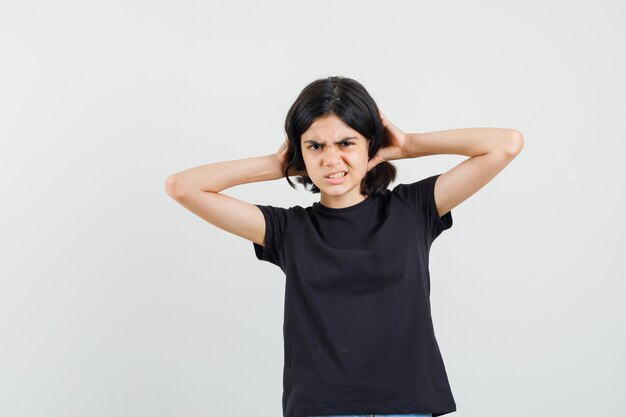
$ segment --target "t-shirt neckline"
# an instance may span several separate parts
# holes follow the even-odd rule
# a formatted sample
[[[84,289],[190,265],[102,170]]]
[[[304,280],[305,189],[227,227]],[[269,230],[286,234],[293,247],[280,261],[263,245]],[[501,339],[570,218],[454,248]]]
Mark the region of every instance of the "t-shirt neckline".
[[[327,207],[318,202],[313,203],[314,208],[322,212],[337,214],[344,213],[352,212],[353,211],[369,205],[373,199],[370,195],[359,203],[347,207],[341,208],[333,208]]]

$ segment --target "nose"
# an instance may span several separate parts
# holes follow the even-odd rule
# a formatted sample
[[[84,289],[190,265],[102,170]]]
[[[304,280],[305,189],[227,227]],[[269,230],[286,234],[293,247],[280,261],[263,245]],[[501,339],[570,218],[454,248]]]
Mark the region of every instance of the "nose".
[[[322,161],[325,166],[335,166],[341,159],[341,152],[337,146],[328,146],[324,148],[323,154]]]

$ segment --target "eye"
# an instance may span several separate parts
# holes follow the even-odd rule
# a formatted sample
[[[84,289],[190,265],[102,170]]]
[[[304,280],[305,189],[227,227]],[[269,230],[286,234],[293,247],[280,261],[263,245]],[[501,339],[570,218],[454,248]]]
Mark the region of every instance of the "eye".
[[[308,149],[316,150],[320,148],[316,148],[322,145],[319,144],[315,144],[315,143],[308,146],[307,145],[307,149]],[[354,142],[350,141],[344,141],[346,142],[341,142],[340,145],[349,145],[347,146],[342,146],[345,147],[349,147],[355,144]]]

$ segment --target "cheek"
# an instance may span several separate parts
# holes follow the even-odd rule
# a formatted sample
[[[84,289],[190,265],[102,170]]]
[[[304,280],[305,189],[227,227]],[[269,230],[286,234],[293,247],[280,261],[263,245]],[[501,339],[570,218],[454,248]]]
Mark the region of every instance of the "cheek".
[[[359,161],[361,165],[363,165],[367,166],[369,159],[367,152],[365,151],[359,155]]]
[[[314,163],[310,158],[304,157],[303,156],[303,160],[304,162],[305,168],[310,168],[312,169],[314,165]]]

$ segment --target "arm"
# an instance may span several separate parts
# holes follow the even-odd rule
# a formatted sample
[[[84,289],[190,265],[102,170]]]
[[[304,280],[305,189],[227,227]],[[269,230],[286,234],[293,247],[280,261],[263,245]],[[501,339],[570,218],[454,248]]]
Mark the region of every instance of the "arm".
[[[279,153],[243,159],[217,162],[192,168],[171,175],[166,182],[166,191],[172,196],[190,190],[212,192],[217,193],[237,185],[254,182],[273,180],[283,178],[285,164]],[[300,172],[290,169],[288,175],[300,175]]]
[[[422,156],[440,154],[455,154],[466,155],[470,157],[443,174],[437,179],[434,192],[439,215],[442,216],[466,200],[487,184],[511,162],[522,150],[524,143],[523,135],[516,130],[495,128],[466,128],[432,132],[408,134],[405,149],[404,158],[412,158]]]
[[[190,168],[172,175],[168,179],[166,185],[167,192],[172,196],[178,195],[190,191],[201,191],[217,193],[237,185],[254,182],[274,180],[282,177],[281,167],[276,157],[272,155],[265,155],[256,157],[218,162]]]
[[[492,128],[465,128],[422,133],[405,133],[392,124],[381,112],[381,118],[390,142],[389,146],[380,149],[376,156],[370,162],[371,166],[386,160],[409,158],[439,154],[458,154],[470,157],[448,171],[440,175],[435,185],[435,199],[440,217],[467,199],[488,183],[510,163],[521,151],[524,145],[524,139],[521,133],[515,129]]]
[[[170,175],[165,182],[166,192],[176,201],[190,211],[215,226],[264,246],[265,228],[265,222],[262,211],[255,205],[230,196],[219,194],[223,190],[240,184],[277,179],[283,177],[285,158],[287,154],[287,144],[285,141],[277,153],[263,156],[213,163],[192,168]],[[290,170],[288,175],[298,175],[297,171]]]
[[[422,133],[408,133],[402,158],[411,158],[439,154],[457,154],[473,157],[482,155],[492,152],[503,152],[513,156],[517,155],[523,147],[523,136],[517,131],[512,129],[494,128],[464,128]]]

